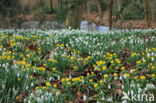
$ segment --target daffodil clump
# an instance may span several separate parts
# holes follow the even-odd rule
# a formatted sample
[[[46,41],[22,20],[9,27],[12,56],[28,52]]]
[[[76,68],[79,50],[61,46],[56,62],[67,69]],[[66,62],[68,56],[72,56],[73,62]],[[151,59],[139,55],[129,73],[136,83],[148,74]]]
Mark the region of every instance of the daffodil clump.
[[[20,30],[16,31],[12,30],[0,30],[0,102],[4,102],[39,103],[55,103],[78,102],[97,102],[101,101],[102,103],[107,102],[121,102],[123,101],[122,97],[124,93],[129,95],[136,94],[146,93],[147,96],[150,93],[155,93],[156,69],[156,30],[144,30],[122,31],[113,31],[105,33],[93,32],[88,32],[76,30],[45,31],[37,30]],[[148,36],[148,38],[144,37]]]

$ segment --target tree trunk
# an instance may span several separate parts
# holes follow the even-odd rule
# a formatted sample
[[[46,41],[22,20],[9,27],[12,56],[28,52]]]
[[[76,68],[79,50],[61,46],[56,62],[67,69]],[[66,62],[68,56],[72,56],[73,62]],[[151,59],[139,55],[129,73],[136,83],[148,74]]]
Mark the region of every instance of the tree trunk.
[[[112,17],[113,5],[113,0],[110,0],[109,7],[109,30],[112,30]]]
[[[152,0],[151,0],[151,4],[152,16],[152,21],[155,22],[156,22],[156,12],[155,14],[156,10],[156,1]]]
[[[100,0],[97,0],[97,5],[100,18],[101,21],[103,16],[101,5],[101,4]]]
[[[120,25],[122,25],[123,20],[122,9],[123,11],[122,6],[122,0],[116,0],[117,5],[119,14],[117,18],[117,21],[119,18],[120,22]]]
[[[67,13],[66,22],[66,28],[72,27],[70,28],[74,29],[80,29],[80,25],[82,17],[82,5],[77,5],[69,4],[70,8],[69,12]]]
[[[90,14],[90,3],[91,2],[87,1],[87,12],[89,16]]]
[[[147,0],[143,0],[143,4],[145,16],[146,26],[147,29],[151,27],[151,21],[149,8],[148,1]]]
[[[50,12],[53,13],[53,0],[50,0]]]
[[[31,10],[32,8],[30,0],[28,1],[29,7]]]
[[[38,28],[40,29],[45,20],[46,16],[44,10],[44,2],[45,4],[44,0],[40,0],[39,3],[39,9],[40,13],[39,16],[40,20],[39,21]]]
[[[59,8],[62,9],[62,5],[63,1],[62,0],[58,0]]]

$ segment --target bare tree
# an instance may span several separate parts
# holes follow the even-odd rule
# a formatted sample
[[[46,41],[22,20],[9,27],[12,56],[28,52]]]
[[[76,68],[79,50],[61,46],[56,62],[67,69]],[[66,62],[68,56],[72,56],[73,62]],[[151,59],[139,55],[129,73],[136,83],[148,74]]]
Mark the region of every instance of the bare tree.
[[[45,4],[44,0],[39,0],[39,13],[40,11],[39,18],[40,18],[38,28],[41,28],[41,26],[43,23],[46,17],[44,10],[44,4]]]
[[[151,7],[152,17],[152,21],[155,22],[156,20],[156,0],[151,0]]]
[[[148,0],[143,0],[143,4],[145,16],[146,26],[147,29],[151,27],[151,23],[150,12],[149,7]]]
[[[90,14],[90,1],[87,1],[87,12],[89,16]]]
[[[112,17],[113,5],[113,0],[109,0],[109,30],[112,30]]]
[[[50,12],[53,13],[53,0],[50,0]]]
[[[62,9],[63,0],[58,0],[60,10],[61,9]]]
[[[122,24],[123,20],[122,12],[123,8],[122,10],[122,4],[123,0],[116,0],[117,8],[118,6],[119,16],[120,24]]]
[[[70,2],[68,6],[69,6],[69,10],[66,17],[66,28],[70,27],[74,29],[76,29],[80,28],[80,25],[82,17],[82,2],[81,4],[82,0],[81,2],[80,0],[80,4],[78,0],[78,3],[72,2]]]
[[[100,18],[100,20],[102,20],[103,14],[101,4],[101,0],[96,0],[97,5]]]

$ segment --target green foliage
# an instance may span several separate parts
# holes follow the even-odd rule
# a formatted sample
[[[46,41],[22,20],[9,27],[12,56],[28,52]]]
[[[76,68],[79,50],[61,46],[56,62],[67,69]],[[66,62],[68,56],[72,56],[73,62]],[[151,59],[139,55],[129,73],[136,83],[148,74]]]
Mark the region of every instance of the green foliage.
[[[63,23],[65,21],[68,10],[68,7],[64,6],[63,8],[57,11],[57,21],[61,23]]]
[[[43,9],[46,14],[50,14],[50,10],[49,5],[45,5],[43,8]]]
[[[56,14],[59,12],[60,8],[58,7],[53,7],[53,13]]]
[[[74,4],[79,5],[80,5],[84,3],[84,1],[87,1],[85,0],[62,0],[66,3],[72,4],[76,5]]]
[[[101,6],[103,11],[107,10],[108,9],[108,5],[104,2],[101,2]]]
[[[23,11],[22,9],[22,13],[27,14],[31,13],[30,12],[30,6],[24,6]]]
[[[38,9],[35,9],[35,11],[34,9],[32,13],[34,13],[32,14],[36,16],[40,14],[40,10]]]
[[[20,14],[21,10],[20,7],[21,9],[19,2],[19,0],[10,0],[12,1],[8,0],[0,0],[0,14],[1,14],[5,16],[11,16],[9,17],[16,16],[19,12]]]
[[[114,15],[118,18],[116,19],[120,18],[120,14],[122,14],[124,20],[134,20],[143,19],[144,17],[144,11],[142,2],[137,2],[133,0],[129,1],[131,0],[123,0],[121,8],[121,11],[119,11],[117,5],[114,5],[113,10],[113,15]]]
[[[123,11],[123,16],[124,20],[129,20],[142,19],[144,18],[144,12],[143,8],[141,4],[134,4],[130,6],[125,8]]]

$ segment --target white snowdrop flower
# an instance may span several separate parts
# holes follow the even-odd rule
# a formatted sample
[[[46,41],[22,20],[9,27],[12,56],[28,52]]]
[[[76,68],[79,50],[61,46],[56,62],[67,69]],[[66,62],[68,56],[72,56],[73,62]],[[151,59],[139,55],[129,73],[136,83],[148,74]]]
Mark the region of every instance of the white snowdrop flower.
[[[34,96],[32,92],[30,95],[30,97],[33,97]]]
[[[38,92],[40,96],[42,93],[42,91],[40,90]]]
[[[3,83],[2,88],[5,88],[5,85]]]
[[[103,98],[102,96],[102,100],[105,100],[104,96]]]
[[[69,79],[72,80],[72,76],[70,75],[69,74]]]
[[[151,55],[154,56],[154,53],[152,51]]]
[[[113,100],[113,98],[111,97],[106,100],[112,102]]]
[[[96,103],[100,103],[98,100]]]
[[[149,88],[145,87],[145,91],[149,90],[147,89]]]
[[[148,68],[150,68],[150,65],[148,65]]]
[[[132,83],[131,82],[130,87],[135,87],[135,85],[136,84]]]
[[[155,88],[154,84],[147,84],[146,87],[148,89],[154,89]]]
[[[106,81],[104,78],[103,82],[107,82]]]
[[[6,66],[5,68],[6,72],[9,72],[8,68]]]
[[[122,76],[121,75],[119,79],[122,80]]]
[[[31,87],[35,86],[34,85],[34,83],[31,83]]]
[[[26,103],[26,99],[24,99],[24,103]]]
[[[85,94],[83,97],[83,101],[87,101],[87,96]]]
[[[111,85],[108,85],[108,89],[111,89]]]
[[[144,58],[142,58],[142,61],[146,59]]]
[[[133,70],[131,68],[130,73],[133,73]]]
[[[29,79],[29,76],[27,75],[26,74],[26,78]]]
[[[60,91],[57,91],[56,94],[57,97],[60,93]]]
[[[117,80],[117,77],[116,77],[113,79]]]
[[[122,101],[122,103],[127,103],[127,100],[123,100],[125,101]]]
[[[48,98],[49,97],[45,97],[44,100],[47,100]]]
[[[137,84],[137,87],[140,87],[140,84]]]
[[[97,52],[97,55],[100,55],[100,52]]]
[[[48,94],[50,93],[46,92],[46,96],[50,95]]]
[[[38,96],[37,98],[37,102],[39,103],[41,100]]]
[[[52,76],[51,78],[50,76],[49,81],[54,80],[55,80]]]
[[[29,99],[28,103],[32,103],[31,102]]]
[[[60,80],[60,76],[58,76],[57,79]]]
[[[124,76],[125,80],[127,77],[125,73]]]
[[[26,90],[28,90],[28,86],[27,85]]]
[[[147,52],[147,56],[150,56],[149,52],[148,54]]]
[[[52,93],[49,93],[50,98],[52,95]]]
[[[142,91],[142,89],[140,87],[138,90],[139,95]]]
[[[5,64],[2,64],[2,67],[5,67]]]
[[[120,86],[123,88],[121,89],[124,89],[124,85]]]
[[[85,82],[83,78],[82,81],[83,85]]]
[[[44,100],[44,96],[42,94],[41,99],[42,102]]]
[[[131,91],[131,95],[135,94],[134,93],[132,89]]]
[[[129,90],[127,94],[130,95],[130,91]]]

